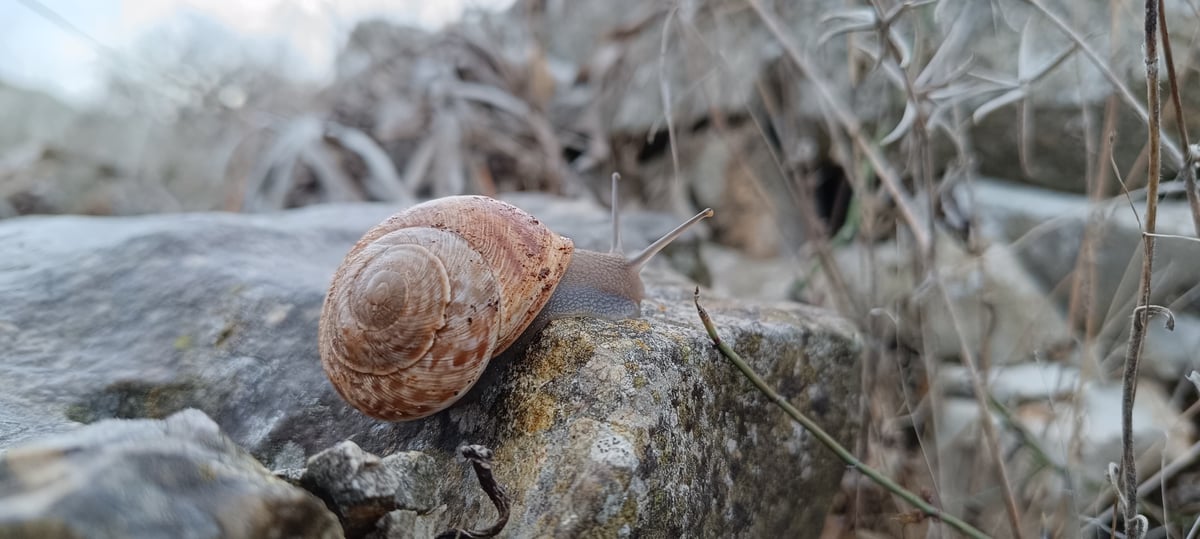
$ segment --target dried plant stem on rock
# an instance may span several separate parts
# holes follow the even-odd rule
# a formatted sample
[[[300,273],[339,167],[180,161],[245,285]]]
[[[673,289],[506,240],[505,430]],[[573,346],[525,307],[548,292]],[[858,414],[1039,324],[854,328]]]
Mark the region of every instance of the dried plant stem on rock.
[[[720,354],[733,363],[742,374],[776,405],[814,436],[818,441],[836,454],[840,460],[862,473],[878,485],[900,497],[927,516],[941,520],[965,535],[977,539],[990,537],[966,522],[953,516],[930,504],[914,493],[905,489],[886,476],[862,462],[820,427],[817,423],[793,406],[787,399],[772,388],[726,343],[719,336],[716,328],[708,313],[699,302],[700,293],[698,286],[693,295],[698,314],[710,338]]]
[[[488,528],[481,530],[470,530],[458,528],[446,531],[437,535],[437,539],[466,539],[489,538],[498,535],[506,525],[509,518],[510,508],[510,502],[503,487],[497,483],[492,473],[492,464],[493,452],[489,448],[479,445],[465,445],[460,450],[461,454],[470,462],[476,475],[481,487],[495,506],[498,514],[497,522]]]

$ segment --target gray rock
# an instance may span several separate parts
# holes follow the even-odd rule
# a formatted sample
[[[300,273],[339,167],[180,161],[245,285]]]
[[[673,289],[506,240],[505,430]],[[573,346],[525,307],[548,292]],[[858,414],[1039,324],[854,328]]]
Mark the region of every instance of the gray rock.
[[[1035,361],[993,368],[988,371],[985,386],[989,394],[1000,402],[1009,404],[1038,401],[1069,399],[1077,391],[1080,380],[1079,368],[1061,363],[1037,362]],[[964,365],[947,364],[938,366],[938,384],[948,395],[969,396],[974,394],[968,369]]]
[[[0,536],[15,538],[252,538],[271,537],[342,538],[336,518],[312,495],[275,478],[253,458],[220,433],[218,426],[198,410],[186,410],[163,420],[107,420],[31,444],[8,449],[0,458]]]
[[[1035,387],[1044,390],[1044,397],[1013,404],[1010,408],[1014,419],[1035,441],[1054,465],[1069,470],[1070,482],[1066,482],[1020,440],[1011,428],[1006,428],[997,414],[991,416],[1001,437],[998,450],[1007,456],[1008,476],[1021,479],[1022,493],[1039,492],[1028,497],[1033,505],[1023,512],[1024,530],[1035,531],[1044,525],[1044,517],[1084,500],[1089,502],[1109,489],[1104,477],[1109,462],[1118,461],[1121,453],[1121,382],[1084,382],[1075,389],[1070,400],[1052,399],[1055,381],[1034,376],[1010,381],[1029,385],[1022,391],[1029,395]],[[961,512],[974,499],[991,494],[997,486],[990,451],[981,448],[982,440],[979,409],[974,398],[951,397],[945,400],[938,412],[938,453],[942,472],[940,490],[947,512]],[[1195,429],[1172,405],[1163,390],[1156,383],[1140,383],[1133,413],[1135,455],[1144,463],[1170,462],[1184,455],[1191,447]],[[1003,522],[1005,510],[1002,503],[977,505],[979,522]],[[989,470],[983,480],[976,474],[955,473],[956,470]],[[1061,374],[1071,375],[1071,369],[1064,369]]]
[[[444,486],[445,517],[419,516],[441,529],[489,524],[496,515],[470,470],[451,456],[460,443],[480,443],[495,449],[497,475],[514,497],[509,532],[515,536],[631,533],[728,536],[795,535],[818,529],[844,468],[808,434],[788,421],[714,353],[691,305],[692,284],[665,270],[648,267],[642,320],[567,319],[550,324],[517,360],[500,360],[465,403],[424,420],[396,425],[366,418],[341,401],[321,371],[315,342],[317,320],[329,278],[346,251],[363,232],[395,209],[378,205],[342,205],[255,216],[211,214],[133,218],[19,218],[0,223],[0,348],[0,376],[14,389],[0,395],[6,423],[0,425],[0,448],[42,433],[111,417],[160,417],[189,406],[206,411],[230,437],[268,465],[294,476],[299,454],[312,455],[347,438],[378,456],[417,450],[435,459]],[[752,306],[713,298],[707,302],[725,338],[776,386],[840,440],[851,441],[857,429],[858,343],[853,327],[827,312],[794,304]],[[551,226],[571,235],[571,220]]]
[[[1011,364],[1030,360],[1037,354],[1058,347],[1069,339],[1070,333],[1057,305],[1049,299],[1044,289],[1023,267],[1008,245],[995,244],[978,253],[972,253],[947,236],[939,234],[936,253],[939,276],[954,307],[952,314],[943,295],[914,266],[915,260],[908,247],[889,241],[867,249],[860,245],[843,248],[836,253],[836,260],[852,293],[870,309],[880,308],[892,318],[885,327],[897,333],[907,344],[929,352],[938,358],[959,358],[963,344],[976,355],[986,354],[986,364]],[[903,321],[920,319],[922,324],[910,324]],[[818,289],[829,285],[817,284]]]
[[[430,539],[445,530],[441,524],[445,519],[446,506],[442,505],[430,512],[425,514],[410,510],[396,510],[389,513],[378,521],[376,530],[364,537],[368,539]]]
[[[248,217],[228,214],[202,214],[132,218],[31,217],[0,222],[0,294],[7,298],[0,307],[0,377],[21,389],[0,393],[0,448],[40,434],[108,418],[162,417],[191,406],[206,411],[231,437],[269,465],[295,452],[285,446],[291,440],[309,454],[371,427],[372,423],[347,410],[325,386],[319,362],[314,364],[316,320],[329,278],[347,249],[367,227],[389,215],[393,207],[365,206],[352,209],[317,208],[297,213]]]
[[[673,536],[797,536],[818,528],[843,469],[808,433],[789,422],[713,351],[698,327],[686,287],[650,285],[650,300],[642,305],[647,319],[612,322],[573,318],[552,323],[522,359],[504,367],[499,381],[480,394],[478,403],[451,409],[443,420],[496,450],[496,475],[513,496],[514,509],[508,530],[516,536],[612,536],[632,531]],[[858,393],[857,373],[851,368],[858,347],[847,326],[821,311],[791,305],[751,308],[713,300],[708,305],[726,339],[798,405],[841,440],[849,440],[857,428],[852,396]],[[450,482],[448,526],[482,527],[491,523],[495,512],[465,467],[461,478]]]
[[[809,266],[804,263],[799,256],[786,256],[767,258],[752,258],[736,251],[722,246],[705,244],[701,251],[705,266],[709,272],[714,290],[729,297],[773,301],[781,301],[795,297],[801,281],[809,270]]]
[[[944,19],[968,26],[969,39],[959,53],[972,59],[973,72],[1008,81],[1011,86],[998,87],[984,97],[991,99],[1019,86],[1023,86],[1023,110],[1013,102],[970,124],[974,153],[984,174],[1027,181],[1059,190],[1085,192],[1089,181],[1088,172],[1093,166],[1109,166],[1108,162],[1098,163],[1094,155],[1079,151],[1090,137],[1097,148],[1111,133],[1115,160],[1124,170],[1134,164],[1146,140],[1146,125],[1123,100],[1118,99],[1112,127],[1103,126],[1106,100],[1115,93],[1106,75],[1077,48],[1067,60],[1038,80],[1027,79],[1075,44],[1045,15],[1028,2],[1003,0],[979,10],[962,3],[948,3]],[[1145,107],[1146,73],[1142,48],[1144,28],[1142,24],[1111,24],[1109,11],[1084,1],[1068,0],[1046,4],[1053,13],[1067,21],[1092,49],[1104,57],[1105,66]],[[1197,12],[1185,5],[1167,5],[1165,15],[1173,35],[1197,27]],[[1200,97],[1194,92],[1181,91],[1183,110],[1194,110]],[[1169,171],[1179,166],[1168,150],[1164,150],[1164,165]],[[1110,195],[1120,193],[1120,185],[1111,178],[1105,187]],[[1184,115],[1190,132],[1200,127],[1195,115]],[[1176,138],[1173,125],[1163,137]],[[983,101],[971,100],[972,111]],[[1097,28],[1105,28],[1105,32],[1090,32]],[[1023,142],[1027,150],[1019,152]],[[1166,123],[1175,119],[1164,116]]]
[[[1101,358],[1115,354],[1122,357],[1137,289],[1143,251],[1139,223],[1124,196],[1095,205],[1085,197],[993,180],[976,180],[967,192],[983,238],[1006,244],[1027,270],[1064,310],[1069,298],[1071,283],[1087,227],[1092,227],[1096,245],[1091,261],[1094,266],[1095,287],[1090,296],[1093,314],[1100,323]],[[1178,315],[1200,313],[1200,304],[1195,291],[1197,280],[1195,268],[1200,267],[1200,243],[1174,238],[1161,238],[1156,241],[1151,302],[1171,308]],[[1160,321],[1153,321],[1147,350],[1152,372],[1173,381],[1196,359],[1179,356],[1189,343],[1196,342],[1194,317],[1178,318],[1175,334],[1165,335]],[[1189,208],[1184,200],[1162,200],[1158,208],[1157,228],[1158,233],[1195,237]],[[1143,199],[1135,202],[1139,216],[1145,211]],[[1178,345],[1177,352],[1164,348]]]
[[[391,511],[406,510],[417,514],[429,512],[441,502],[440,479],[435,473],[435,460],[419,452],[398,452],[383,458],[365,452],[354,442],[344,441],[311,457],[301,481],[303,486],[323,499],[336,512],[348,536],[358,537],[374,528],[376,521]]]

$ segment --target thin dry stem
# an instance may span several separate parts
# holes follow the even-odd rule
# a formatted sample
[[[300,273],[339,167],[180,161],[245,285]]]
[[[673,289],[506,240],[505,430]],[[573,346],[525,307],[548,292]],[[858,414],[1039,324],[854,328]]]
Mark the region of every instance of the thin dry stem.
[[[996,431],[991,419],[986,393],[976,362],[964,338],[965,332],[959,325],[959,320],[949,296],[937,275],[933,277],[946,303],[958,337],[963,361],[967,366],[982,415],[982,423],[985,440],[990,448],[1001,484],[1001,490],[1013,537],[1021,539],[1021,516],[1014,496]],[[936,192],[933,174],[933,156],[927,128],[927,119],[916,86],[908,70],[903,70],[904,58],[893,42],[887,39],[886,28],[880,27],[880,40],[894,57],[897,67],[904,75],[904,86],[916,114],[912,130],[915,140],[916,160],[928,199],[928,207],[932,209],[935,204]],[[921,250],[926,257],[927,267],[935,267],[934,259],[936,242],[927,250]],[[930,211],[927,217],[928,234],[933,237],[936,227],[934,212]],[[884,8],[875,0],[871,4],[880,20],[885,20]]]
[[[1105,60],[1090,46],[1086,42],[1083,37],[1060,17],[1045,6],[1041,0],[1026,0],[1078,45],[1080,49],[1103,75],[1107,78],[1123,101],[1137,114],[1142,121],[1149,121],[1149,113],[1141,105],[1131,91],[1124,85]],[[1168,138],[1163,144],[1174,159],[1182,162],[1182,151]]]
[[[672,7],[668,12],[664,20],[658,62],[660,93],[668,134],[668,144],[672,161],[672,191],[676,193],[672,197],[672,204],[680,204],[685,197],[681,196],[683,186],[679,174],[680,167],[679,160],[678,143],[675,126],[673,119],[671,90],[666,69],[666,57],[671,25],[678,11],[678,7]],[[672,207],[673,211],[678,212],[678,208]]]
[[[783,396],[770,387],[726,342],[721,339],[709,314],[699,302],[700,293],[697,286],[694,296],[694,300],[698,314],[715,348],[727,359],[762,393],[774,404],[781,408],[787,415],[802,426],[823,445],[835,453],[838,458],[861,473],[880,486],[900,497],[927,516],[939,519],[969,537],[980,539],[989,537],[968,523],[931,505],[915,493],[909,491],[878,471],[862,462],[810,418],[796,408]]]
[[[1180,90],[1175,68],[1163,0],[1159,0],[1158,9],[1158,17],[1162,39],[1162,45],[1170,86],[1171,98],[1175,113],[1176,125],[1179,138],[1184,148],[1184,162],[1178,173],[1184,183],[1187,199],[1191,210],[1194,228],[1197,236],[1200,236],[1200,194],[1196,193],[1195,176],[1196,155],[1191,150],[1191,145],[1187,131],[1184,113],[1181,103]]]
[[[1180,141],[1186,149],[1190,144],[1181,100],[1170,41],[1163,0],[1158,0],[1158,20],[1162,37],[1162,46],[1165,63],[1171,88],[1171,97],[1175,112],[1176,126]]]
[[[1137,487],[1137,496],[1147,496],[1158,490],[1170,479],[1192,466],[1200,457],[1200,441],[1190,447],[1188,451],[1173,460]],[[1106,521],[1112,518],[1111,504],[1106,511],[1098,516],[1092,521]],[[1107,503],[1109,498],[1101,498],[1101,503]]]
[[[1121,487],[1125,501],[1123,515],[1126,533],[1137,538],[1143,530],[1138,528],[1137,497],[1137,477],[1133,443],[1133,408],[1135,400],[1139,365],[1150,309],[1151,280],[1155,237],[1143,234],[1143,256],[1138,305],[1133,313],[1123,375]],[[1157,214],[1158,186],[1161,171],[1161,155],[1160,110],[1158,80],[1158,55],[1157,46],[1158,0],[1145,0],[1145,56],[1147,87],[1147,107],[1149,111],[1148,134],[1148,187],[1144,232],[1154,234]]]
[[[812,245],[818,261],[834,289],[835,303],[843,307],[842,312],[852,313],[855,319],[862,319],[864,311],[851,293],[842,272],[837,265],[824,223],[817,217],[815,203],[809,185],[802,185],[797,188],[792,182],[784,182],[785,187],[789,193],[798,203],[803,205],[800,214],[806,227],[813,232]],[[758,83],[756,88],[771,119],[779,117],[775,103]],[[770,144],[765,144],[766,148],[781,177],[786,178],[790,176],[780,157]],[[757,116],[749,115],[763,141],[769,140],[769,135]],[[734,151],[735,158],[739,155]]]
[[[1022,535],[1020,529],[1021,516],[1011,489],[1011,484],[1004,460],[1004,454],[1000,448],[999,439],[991,415],[991,407],[988,401],[988,395],[974,357],[964,337],[964,329],[960,327],[960,317],[955,308],[952,300],[940,278],[934,274],[934,282],[945,304],[959,341],[961,356],[970,378],[973,392],[980,410],[981,417],[980,422],[986,442],[990,448],[997,474],[1001,482],[1001,489],[1012,530],[1013,537],[1020,539]]]

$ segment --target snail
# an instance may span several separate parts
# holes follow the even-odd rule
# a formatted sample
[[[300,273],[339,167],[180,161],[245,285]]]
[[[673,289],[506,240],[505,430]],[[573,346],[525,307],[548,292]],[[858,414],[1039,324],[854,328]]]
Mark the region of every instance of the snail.
[[[407,421],[434,414],[456,403],[479,379],[489,362],[524,336],[538,332],[548,321],[569,316],[590,316],[609,319],[638,318],[644,289],[638,273],[649,259],[696,222],[712,215],[712,209],[704,210],[633,257],[621,254],[615,195],[613,206],[613,247],[609,253],[575,249],[572,240],[555,233],[531,215],[507,203],[483,196],[455,196],[431,200],[401,211],[368,231],[347,255],[333,277],[319,322],[319,346],[323,369],[341,397],[364,414],[388,421]]]

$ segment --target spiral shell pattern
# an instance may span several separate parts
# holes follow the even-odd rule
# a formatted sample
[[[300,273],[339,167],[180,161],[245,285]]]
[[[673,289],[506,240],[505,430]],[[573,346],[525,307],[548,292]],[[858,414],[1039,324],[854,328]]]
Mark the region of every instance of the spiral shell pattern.
[[[568,266],[573,250],[572,241],[554,233],[529,214],[509,204],[486,197],[468,196],[437,199],[398,213],[367,232],[346,257],[336,273],[324,304],[319,330],[320,352],[325,372],[340,395],[363,413],[385,420],[400,421],[422,418],[451,406],[475,384],[491,359],[512,345],[547,302]]]

